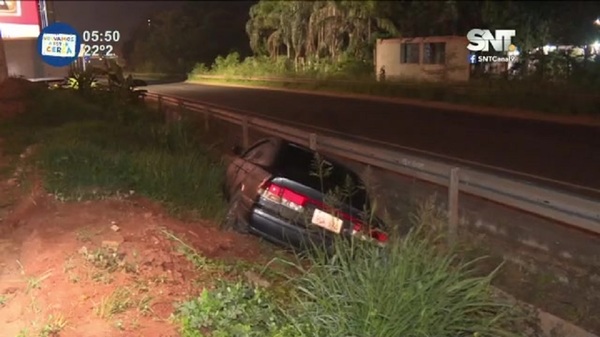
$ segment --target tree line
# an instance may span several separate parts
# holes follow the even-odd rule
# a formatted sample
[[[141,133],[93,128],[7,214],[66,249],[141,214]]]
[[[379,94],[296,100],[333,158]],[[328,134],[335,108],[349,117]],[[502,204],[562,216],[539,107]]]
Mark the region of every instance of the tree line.
[[[591,43],[600,31],[592,23],[600,14],[600,2],[566,1],[434,1],[380,1],[370,0],[356,1],[338,0],[316,1],[262,0],[258,1],[204,2],[190,1],[178,9],[157,14],[148,22],[141,23],[131,40],[126,43],[123,50],[129,66],[139,71],[158,72],[189,72],[196,63],[211,64],[216,57],[235,51],[244,56],[252,54],[274,58],[284,57],[294,64],[312,60],[335,62],[350,59],[368,63],[372,62],[374,44],[377,38],[405,36],[465,35],[471,28],[514,29],[518,32],[514,42],[523,52],[549,43],[579,45]]]

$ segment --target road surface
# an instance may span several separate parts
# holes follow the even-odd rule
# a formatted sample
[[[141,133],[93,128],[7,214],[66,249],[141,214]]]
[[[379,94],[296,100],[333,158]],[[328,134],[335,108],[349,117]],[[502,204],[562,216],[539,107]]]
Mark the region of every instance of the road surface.
[[[169,95],[175,95],[185,98],[275,117],[334,130],[349,135],[360,136],[408,147],[462,160],[519,172],[600,191],[600,127],[555,124],[550,122],[521,120],[385,102],[381,102],[269,90],[183,83],[148,86],[149,91]]]

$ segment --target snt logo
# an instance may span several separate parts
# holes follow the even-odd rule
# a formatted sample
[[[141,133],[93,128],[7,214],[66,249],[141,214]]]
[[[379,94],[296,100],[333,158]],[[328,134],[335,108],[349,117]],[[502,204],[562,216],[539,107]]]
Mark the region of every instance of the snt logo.
[[[505,52],[517,49],[512,43],[512,39],[516,34],[515,30],[496,30],[495,35],[490,32],[492,31],[485,29],[471,29],[467,34],[467,38],[470,43],[467,47],[468,50],[474,52],[488,52],[491,44],[494,51],[501,52]]]
[[[502,63],[507,62],[509,63],[518,61],[518,57],[515,55],[504,56],[488,55],[482,55],[473,54],[469,55],[469,63],[471,64],[484,63]]]

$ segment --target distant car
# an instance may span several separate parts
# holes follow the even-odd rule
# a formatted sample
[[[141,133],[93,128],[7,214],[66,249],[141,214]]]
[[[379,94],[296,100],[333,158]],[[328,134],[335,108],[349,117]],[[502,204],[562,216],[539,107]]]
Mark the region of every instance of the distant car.
[[[382,220],[368,215],[369,198],[358,176],[351,170],[328,158],[321,157],[317,160],[316,153],[302,146],[276,138],[267,138],[259,141],[242,152],[239,147],[234,148],[234,158],[228,166],[223,191],[229,203],[229,209],[226,220],[228,226],[242,232],[256,234],[276,243],[294,248],[305,249],[317,244],[331,247],[332,240],[335,236],[350,237],[355,236],[384,245],[389,236],[383,231],[384,226]],[[336,188],[347,186],[349,181],[354,187],[352,196],[343,202],[336,202],[327,197]],[[327,166],[329,174],[319,176],[315,171],[315,163]]]

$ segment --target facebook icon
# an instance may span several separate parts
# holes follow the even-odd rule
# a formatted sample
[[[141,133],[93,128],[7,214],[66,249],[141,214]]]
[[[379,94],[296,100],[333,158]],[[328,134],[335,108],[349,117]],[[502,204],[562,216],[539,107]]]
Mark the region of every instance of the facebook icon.
[[[470,54],[469,57],[469,63],[472,64],[476,64],[477,62],[477,55],[475,54]]]

